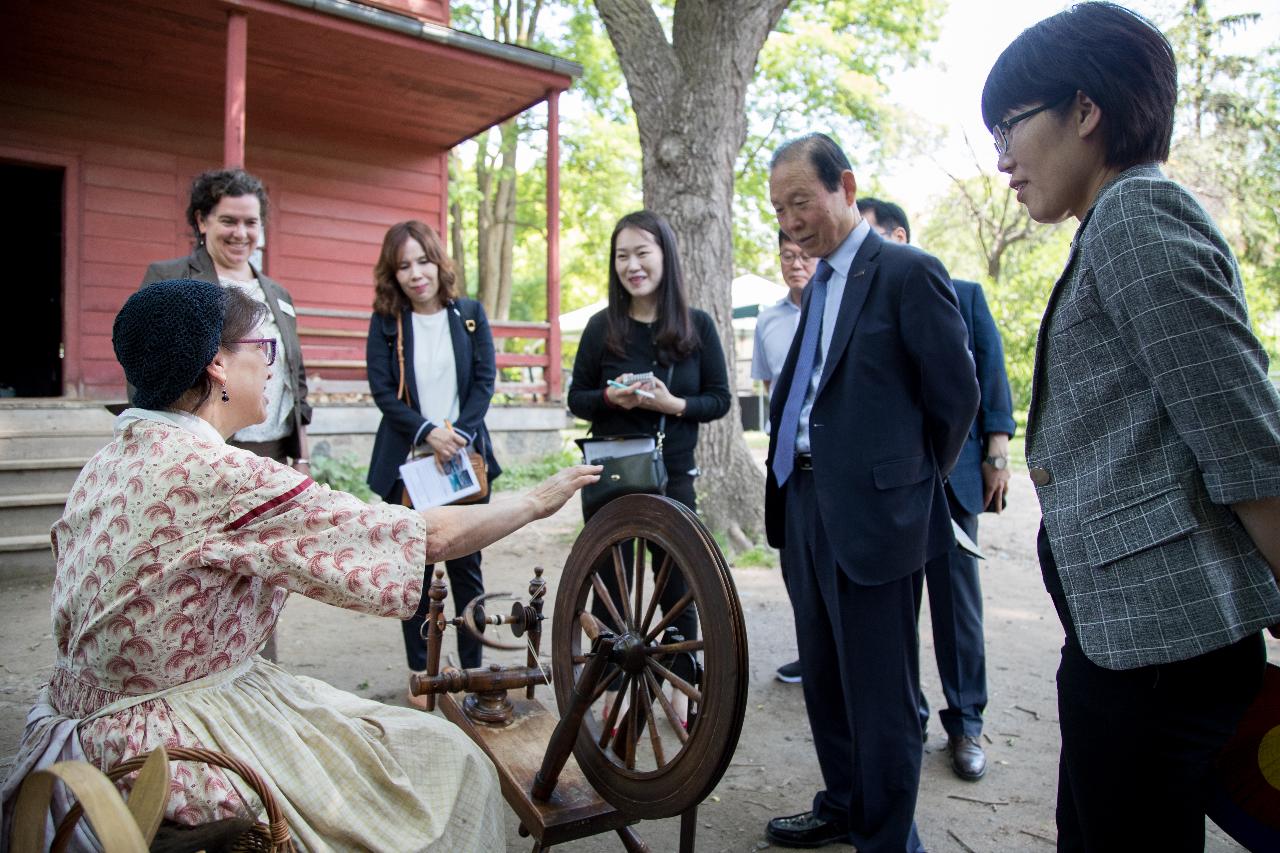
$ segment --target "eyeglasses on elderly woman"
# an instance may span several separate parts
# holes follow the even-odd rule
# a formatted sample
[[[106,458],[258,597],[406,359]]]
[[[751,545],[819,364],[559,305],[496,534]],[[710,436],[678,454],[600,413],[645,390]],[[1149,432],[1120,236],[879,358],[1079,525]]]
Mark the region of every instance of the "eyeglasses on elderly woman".
[[[258,338],[254,339],[241,339],[234,342],[238,344],[254,344],[262,353],[266,363],[269,366],[273,365],[276,359],[278,343],[276,338]]]

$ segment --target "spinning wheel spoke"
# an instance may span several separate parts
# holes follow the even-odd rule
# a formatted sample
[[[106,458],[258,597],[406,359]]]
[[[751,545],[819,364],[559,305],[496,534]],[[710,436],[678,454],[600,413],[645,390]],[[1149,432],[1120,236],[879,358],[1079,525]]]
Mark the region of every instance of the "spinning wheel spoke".
[[[630,707],[628,715],[625,748],[625,764],[628,769],[635,769],[635,748],[639,736],[638,727],[638,718],[641,713],[647,713],[646,709],[642,708],[639,703],[638,689],[639,679],[633,678],[630,685]]]
[[[649,734],[651,747],[653,752],[656,765],[660,768],[666,764],[661,736],[658,732],[655,716],[652,712],[652,708],[656,701],[648,685],[649,678],[639,682],[640,691],[646,711],[646,721]]]
[[[593,572],[591,576],[591,583],[597,597],[602,602],[615,624],[614,632],[621,634],[626,631],[626,622],[622,619],[610,594],[598,573]]]
[[[668,722],[676,734],[681,744],[687,742],[689,736],[673,707],[650,670],[646,669],[645,676],[650,692],[657,697],[659,703],[665,712]]]
[[[645,540],[636,539],[635,566],[634,576],[635,580],[635,601],[633,611],[635,618],[639,619],[642,610],[644,579],[646,571],[646,555],[648,550]],[[640,627],[633,624],[633,627]]]
[[[657,671],[660,675],[688,697],[693,702],[702,703],[702,694],[698,689],[653,659],[648,659],[648,667]]]
[[[590,705],[593,706],[608,689],[612,681],[620,671],[620,668],[613,664],[609,664],[604,673],[591,698]]]
[[[670,574],[673,563],[672,556],[668,553],[664,558],[663,562],[655,579],[654,589],[646,610],[645,616],[639,627],[640,631],[647,632]]]
[[[631,608],[630,588],[626,580],[625,561],[623,550],[623,543],[616,543],[611,550],[613,559],[614,571],[622,607],[622,614],[625,619],[623,626],[624,630],[633,627],[633,618]]]
[[[623,684],[617,694],[608,714],[599,739],[599,745],[602,750],[607,748],[613,736],[614,731],[617,726],[618,717],[623,704],[622,700],[630,683],[634,680],[630,673],[623,676]],[[609,682],[602,680],[607,686]]]
[[[646,634],[645,639],[646,643],[650,643],[677,618],[678,618],[694,599],[694,592],[691,588],[675,605],[665,613],[662,620]]]
[[[651,645],[645,648],[646,654],[653,655],[663,655],[674,654],[684,652],[698,652],[703,651],[705,645],[704,640],[699,639],[668,644]],[[575,657],[575,663],[579,661]]]

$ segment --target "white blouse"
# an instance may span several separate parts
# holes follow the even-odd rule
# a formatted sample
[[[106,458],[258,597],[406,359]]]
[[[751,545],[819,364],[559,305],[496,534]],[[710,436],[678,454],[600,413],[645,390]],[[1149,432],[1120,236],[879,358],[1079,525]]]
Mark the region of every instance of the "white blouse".
[[[446,308],[430,315],[412,313],[413,362],[416,384],[416,400],[420,413],[432,424],[443,426],[445,420],[453,421],[457,419],[460,408],[455,360]]]

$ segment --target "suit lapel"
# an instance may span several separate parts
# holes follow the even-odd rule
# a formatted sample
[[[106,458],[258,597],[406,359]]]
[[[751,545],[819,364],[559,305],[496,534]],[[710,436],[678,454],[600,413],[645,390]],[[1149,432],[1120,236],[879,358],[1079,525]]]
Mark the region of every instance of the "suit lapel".
[[[456,383],[457,392],[460,400],[465,397],[464,384],[469,374],[470,358],[468,350],[469,336],[464,329],[459,304],[456,300],[447,308],[451,342],[454,356]]]
[[[1040,395],[1044,385],[1045,361],[1045,351],[1048,339],[1050,320],[1057,302],[1064,291],[1079,257],[1079,242],[1084,226],[1083,221],[1072,243],[1067,265],[1051,291],[1037,335],[1033,373],[1033,380],[1028,411],[1028,420],[1026,434],[1029,440],[1035,424]]]
[[[188,257],[188,270],[187,277],[215,284],[221,284],[210,255],[202,245]]]
[[[859,316],[864,305],[877,269],[882,240],[877,234],[868,233],[851,264],[839,306],[830,347],[823,363],[823,373],[814,400],[822,394],[837,364],[848,345]]]

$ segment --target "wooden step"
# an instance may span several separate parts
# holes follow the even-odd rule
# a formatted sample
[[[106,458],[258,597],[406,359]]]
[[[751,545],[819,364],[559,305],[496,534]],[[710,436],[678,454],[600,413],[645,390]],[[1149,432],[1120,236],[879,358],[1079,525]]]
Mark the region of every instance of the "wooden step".
[[[43,534],[0,536],[0,582],[37,577],[52,577],[55,565],[49,536],[47,532]]]
[[[42,534],[47,535],[48,530],[61,517],[67,497],[67,492],[4,495],[0,496],[0,536],[22,536]]]
[[[82,468],[89,460],[89,456],[69,456],[47,459],[0,459],[0,496],[56,492],[69,493]]]

